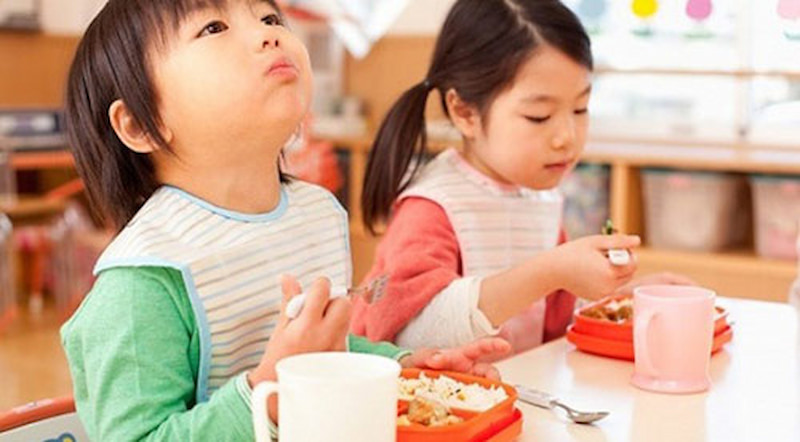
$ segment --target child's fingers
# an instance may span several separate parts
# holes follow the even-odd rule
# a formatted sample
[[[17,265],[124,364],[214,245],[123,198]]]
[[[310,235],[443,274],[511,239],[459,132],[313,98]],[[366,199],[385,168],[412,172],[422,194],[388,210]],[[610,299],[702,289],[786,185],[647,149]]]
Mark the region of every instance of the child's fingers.
[[[351,318],[352,308],[352,303],[350,299],[346,298],[338,298],[330,301],[326,311],[325,310],[323,320],[326,327],[330,327],[329,333],[344,336],[348,333]],[[339,339],[337,335],[335,339]]]
[[[314,320],[318,321],[322,318],[330,298],[330,281],[326,278],[318,278],[307,291],[304,306],[300,314],[300,318],[304,318],[304,320]]]
[[[620,266],[614,265],[609,262],[608,266],[609,265],[613,274],[617,278],[622,278],[632,276],[636,273],[638,266],[636,262],[633,260],[626,265]]]
[[[298,281],[291,275],[285,274],[280,276],[280,282],[283,295],[283,302],[286,303],[293,297],[301,293],[302,289]]]
[[[298,281],[293,276],[286,274],[280,275],[280,282],[282,293],[282,298],[280,310],[281,314],[281,318],[280,322],[284,323],[288,322],[288,318],[286,314],[286,310],[289,302],[293,297],[301,293],[302,289]]]
[[[455,351],[441,351],[432,354],[426,359],[425,364],[432,369],[463,372],[469,369],[472,363],[461,352]]]
[[[592,242],[593,246],[601,250],[620,249],[628,249],[635,248],[641,245],[641,237],[634,235],[600,235],[592,237]]]
[[[493,353],[497,355],[504,355],[510,353],[512,349],[512,347],[510,343],[504,339],[500,338],[493,338],[490,339],[493,349]]]
[[[501,377],[499,372],[496,367],[490,364],[484,363],[479,363],[474,366],[472,370],[472,374],[492,380],[496,381],[500,381]]]
[[[471,360],[476,360],[486,356],[497,356],[504,354],[510,350],[510,344],[506,341],[500,338],[485,338],[466,345],[462,347],[462,351],[465,357]]]

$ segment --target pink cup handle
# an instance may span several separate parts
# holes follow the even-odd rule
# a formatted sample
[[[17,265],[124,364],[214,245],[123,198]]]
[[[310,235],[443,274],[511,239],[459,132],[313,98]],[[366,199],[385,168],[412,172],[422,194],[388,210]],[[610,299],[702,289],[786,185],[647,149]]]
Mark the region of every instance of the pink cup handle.
[[[638,334],[643,338],[639,340],[639,345],[636,346],[634,355],[636,362],[640,363],[648,374],[654,376],[658,377],[658,372],[653,364],[649,354],[649,346],[647,342],[648,332],[649,327],[653,318],[658,315],[654,310],[649,310],[634,318],[634,333]]]

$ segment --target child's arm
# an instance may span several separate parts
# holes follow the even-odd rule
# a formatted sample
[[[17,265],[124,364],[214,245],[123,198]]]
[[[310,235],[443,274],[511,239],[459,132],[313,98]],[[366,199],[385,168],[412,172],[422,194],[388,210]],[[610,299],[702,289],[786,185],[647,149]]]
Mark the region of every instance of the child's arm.
[[[565,290],[581,298],[596,299],[609,295],[632,278],[636,268],[636,262],[621,266],[610,264],[605,251],[612,249],[632,249],[640,244],[639,237],[622,235],[604,236],[597,235],[586,237],[560,245],[554,249],[543,252],[517,266],[484,279],[482,283],[479,302],[479,308],[496,327],[514,316],[532,303],[558,290]]]
[[[62,340],[69,361],[78,413],[92,440],[253,440],[250,406],[243,374],[234,378],[214,394],[208,402],[195,405],[195,383],[199,358],[199,335],[190,303],[178,271],[156,268],[110,270],[102,273],[90,295],[75,315],[62,329]]]
[[[390,277],[384,294],[380,300],[369,305],[356,301],[351,329],[354,333],[365,336],[374,341],[395,341],[399,333],[444,290],[454,281],[461,278],[459,249],[455,234],[443,210],[436,203],[420,198],[408,198],[397,207],[386,232],[376,250],[375,261],[366,281],[386,273]],[[415,343],[408,346],[414,348],[420,346]]]
[[[478,307],[484,277],[462,277],[460,250],[454,231],[443,209],[432,201],[420,198],[408,198],[397,207],[387,231],[378,247],[374,266],[370,273],[371,277],[386,273],[390,275],[390,283],[382,300],[369,306],[356,304],[352,330],[373,340],[391,340],[410,348],[429,346],[442,347],[455,347],[482,337],[497,334],[498,330]],[[545,317],[545,340],[563,335],[563,329],[572,315],[573,296],[562,291],[554,291],[549,293],[537,293],[530,303],[547,296],[548,307]]]

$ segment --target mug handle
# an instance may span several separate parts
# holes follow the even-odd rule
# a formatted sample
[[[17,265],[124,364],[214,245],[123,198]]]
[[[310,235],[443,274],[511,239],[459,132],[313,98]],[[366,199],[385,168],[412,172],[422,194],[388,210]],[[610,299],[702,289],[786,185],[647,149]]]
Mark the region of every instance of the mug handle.
[[[643,338],[639,340],[639,344],[634,347],[634,358],[641,363],[644,369],[648,374],[658,377],[658,372],[653,364],[649,354],[649,345],[647,345],[647,338],[650,325],[652,320],[658,313],[652,310],[648,310],[641,315],[634,318],[634,334],[639,333]]]
[[[257,385],[252,394],[253,422],[256,442],[271,442],[271,436],[269,430],[269,408],[267,399],[273,394],[278,394],[278,385],[276,382],[264,381]]]

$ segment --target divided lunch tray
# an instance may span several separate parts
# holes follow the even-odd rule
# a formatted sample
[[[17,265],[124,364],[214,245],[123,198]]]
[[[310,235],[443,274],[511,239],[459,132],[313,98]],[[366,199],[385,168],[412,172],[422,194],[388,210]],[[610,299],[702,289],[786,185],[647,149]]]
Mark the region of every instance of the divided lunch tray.
[[[619,323],[591,317],[584,315],[586,311],[605,305],[614,301],[618,301],[631,297],[623,295],[618,295],[605,298],[585,306],[575,313],[573,327],[574,332],[599,338],[622,341],[633,341],[633,326],[631,321]],[[716,306],[716,311],[714,331],[714,335],[717,335],[729,328],[728,317],[728,311],[719,306]]]
[[[463,418],[464,422],[447,426],[431,427],[415,424],[408,426],[397,426],[397,442],[511,442],[522,433],[522,414],[514,405],[517,398],[516,390],[512,386],[483,378],[468,375],[460,373],[418,369],[404,369],[401,374],[402,378],[411,379],[418,378],[423,371],[428,378],[436,378],[443,375],[465,384],[478,384],[484,387],[490,387],[498,386],[504,389],[508,395],[507,399],[488,410],[481,412],[470,411],[451,408],[451,413]],[[406,412],[408,408],[408,402],[401,399],[398,403],[398,416]]]
[[[575,326],[571,324],[568,328],[566,337],[568,341],[574,345],[580,350],[587,353],[619,359],[634,361],[634,346],[632,341],[614,340],[577,332]],[[724,331],[715,335],[712,344],[711,354],[718,352],[724,345],[732,340],[733,334],[731,327],[727,327]]]
[[[574,314],[574,323],[568,328],[566,338],[581,351],[602,356],[634,361],[633,333],[633,321],[628,321],[619,323],[587,316],[583,313],[589,310],[612,302],[627,298],[623,295],[618,295],[605,298],[583,307]],[[714,328],[714,337],[712,345],[711,354],[718,352],[724,345],[732,340],[733,331],[728,321],[728,311],[717,305]]]

